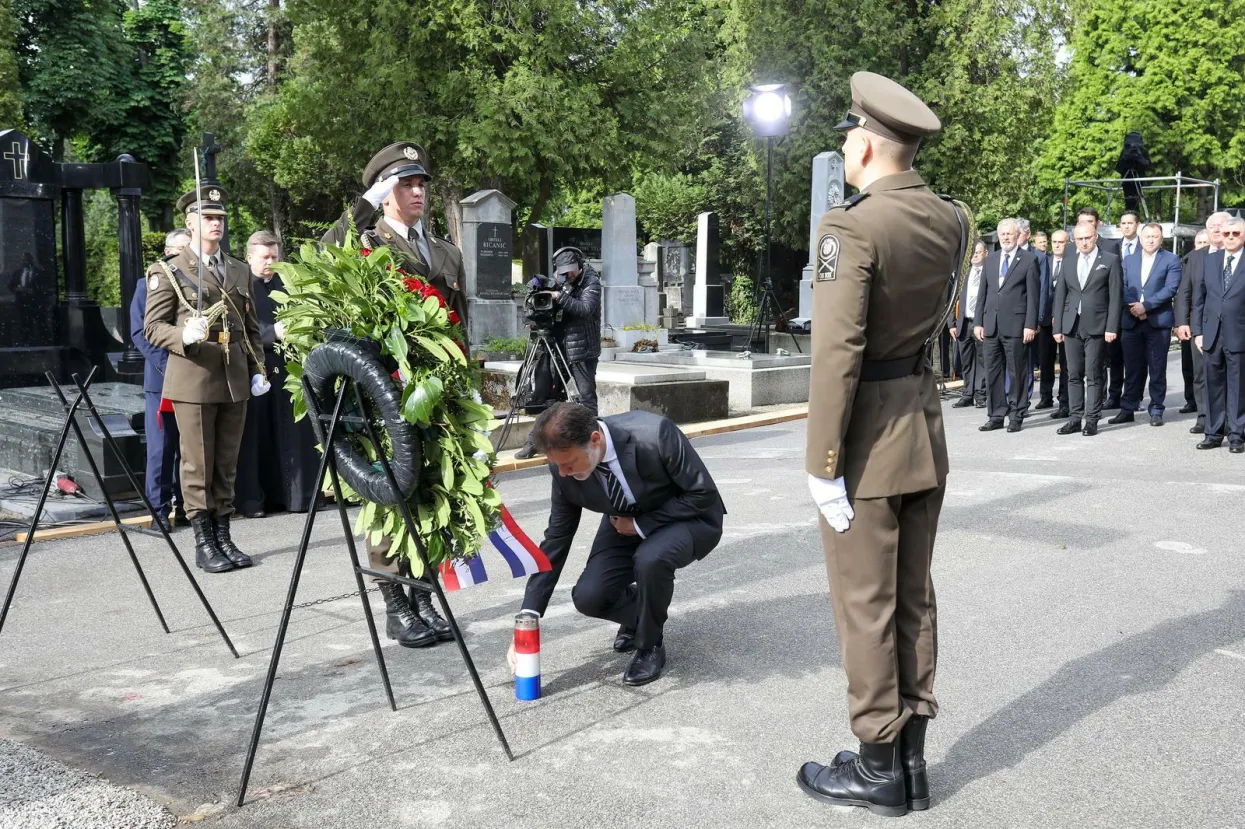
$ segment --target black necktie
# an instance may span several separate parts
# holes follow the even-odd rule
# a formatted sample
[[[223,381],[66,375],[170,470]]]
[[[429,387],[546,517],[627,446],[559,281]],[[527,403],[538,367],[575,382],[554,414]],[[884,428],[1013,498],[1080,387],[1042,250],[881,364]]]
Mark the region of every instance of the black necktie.
[[[609,468],[606,462],[602,461],[597,467],[597,472],[600,476],[611,504],[618,515],[626,515],[635,512],[635,508],[630,504],[626,496],[621,483]]]
[[[420,234],[417,227],[413,226],[408,229],[408,241],[418,257],[425,265],[429,264],[420,243]]]
[[[1234,255],[1230,254],[1226,256],[1225,265],[1222,276],[1223,276],[1224,293],[1226,293],[1230,287],[1232,277]]]

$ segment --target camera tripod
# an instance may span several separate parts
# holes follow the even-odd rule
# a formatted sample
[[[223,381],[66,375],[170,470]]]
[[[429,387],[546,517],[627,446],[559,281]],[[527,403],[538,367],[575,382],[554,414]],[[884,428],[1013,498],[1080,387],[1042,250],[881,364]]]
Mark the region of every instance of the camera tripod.
[[[779,320],[787,323],[787,318],[779,309],[778,303],[773,289],[772,280],[767,277],[762,283],[762,289],[758,304],[756,318],[750,327],[747,342],[749,349],[758,341],[763,340],[762,352],[770,353],[770,334],[771,314],[775,326]],[[790,334],[798,352],[802,353],[802,349],[794,334]]]
[[[579,393],[564,353],[555,338],[552,330],[548,328],[534,328],[531,333],[528,346],[517,376],[510,407],[493,450],[498,451],[505,446],[520,409],[530,410],[532,397],[536,390],[537,373],[542,360],[548,359],[553,378],[565,392],[569,401],[578,403],[580,399]],[[536,404],[542,410],[550,404],[548,396],[545,401]]]

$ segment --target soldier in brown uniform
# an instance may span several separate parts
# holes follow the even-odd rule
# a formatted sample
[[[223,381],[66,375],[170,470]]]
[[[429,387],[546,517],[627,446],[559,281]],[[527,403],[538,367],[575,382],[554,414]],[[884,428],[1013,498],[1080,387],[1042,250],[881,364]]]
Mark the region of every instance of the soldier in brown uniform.
[[[178,253],[164,258],[149,269],[144,333],[149,342],[169,351],[162,395],[173,404],[180,431],[181,483],[186,512],[195,532],[197,566],[213,574],[252,565],[251,559],[232,542],[230,530],[239,447],[243,436],[247,399],[271,389],[264,375],[257,318],[251,298],[250,266],[219,250],[224,228],[224,190],[217,186],[204,187],[201,198],[191,191],[177,202],[177,211],[185,213],[192,240]]]
[[[886,816],[929,807],[923,753],[926,724],[938,712],[933,687],[936,652],[936,611],[930,564],[948,465],[940,403],[928,355],[930,339],[945,321],[949,295],[970,245],[971,218],[929,190],[912,165],[921,138],[939,131],[941,122],[925,104],[901,85],[873,73],[856,73],[851,80],[853,106],[838,128],[847,131],[843,152],[847,182],[861,192],[827,211],[820,221],[814,294],[812,361],[806,461],[810,489],[817,504],[838,637],[848,684],[848,704],[852,730],[861,742],[859,753],[842,752],[828,765],[807,762],[798,772],[797,783],[811,796],[836,805],[859,805]]]
[[[326,244],[342,244],[352,223],[363,248],[391,247],[398,265],[409,274],[419,276],[439,291],[449,307],[457,312],[465,333],[468,321],[463,256],[456,246],[427,232],[424,218],[428,200],[429,162],[425,149],[411,142],[397,142],[382,149],[366,164],[362,181],[367,190],[321,239]],[[407,647],[425,647],[453,639],[452,629],[436,610],[429,594],[412,589],[409,598],[398,584],[377,580],[386,604],[388,637]],[[389,556],[390,540],[387,536],[374,545],[369,538],[367,544],[370,568],[394,574],[407,569],[403,560]]]

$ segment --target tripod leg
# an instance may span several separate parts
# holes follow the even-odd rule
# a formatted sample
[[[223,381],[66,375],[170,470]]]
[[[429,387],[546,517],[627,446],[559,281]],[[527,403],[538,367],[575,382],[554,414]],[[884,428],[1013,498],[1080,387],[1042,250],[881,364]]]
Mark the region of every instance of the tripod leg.
[[[532,383],[532,376],[535,370],[535,360],[537,352],[535,342],[530,341],[516,377],[515,390],[511,398],[511,405],[498,436],[497,441],[494,445],[494,452],[500,451],[505,445],[524,399],[524,390],[528,384]]]
[[[454,634],[458,647],[489,720],[508,759],[513,761],[514,757],[487,693],[481,681],[462,634],[436,575],[429,564],[424,543],[418,532],[406,500],[401,500],[399,505],[407,532],[414,541],[418,557],[439,600],[446,619]],[[383,452],[378,452],[377,456],[384,470],[389,483],[395,493],[399,490],[388,459]],[[380,446],[370,422],[366,424],[369,436],[375,446]],[[355,393],[361,409],[362,403],[356,387]]]
[[[549,355],[552,367],[557,372],[559,379],[567,393],[568,400],[572,402],[580,402],[581,397],[575,380],[569,368],[569,364],[557,343],[543,342],[544,347]]]
[[[307,514],[272,653],[244,765],[236,803],[239,808],[243,805],[274,682],[290,621],[317,511],[311,508]],[[331,441],[339,424],[346,387],[344,383],[338,394],[332,420],[323,445],[324,449],[316,480],[322,481],[332,451]],[[344,506],[339,498],[339,510],[344,511]]]
[[[156,510],[148,498],[143,485],[137,479],[116,442],[94,406],[86,386],[75,374],[73,379],[97,422],[108,446],[153,519],[153,523],[160,531],[184,574],[188,580],[210,619],[235,659],[240,656],[211,605],[171,537],[159,522],[155,521]]]
[[[48,473],[19,557],[3,606],[0,610],[0,631],[2,631],[10,607],[14,598],[18,583],[35,536],[52,484],[52,480],[63,453],[70,428],[82,399],[81,393],[67,411],[65,420],[55,449],[51,466]]]

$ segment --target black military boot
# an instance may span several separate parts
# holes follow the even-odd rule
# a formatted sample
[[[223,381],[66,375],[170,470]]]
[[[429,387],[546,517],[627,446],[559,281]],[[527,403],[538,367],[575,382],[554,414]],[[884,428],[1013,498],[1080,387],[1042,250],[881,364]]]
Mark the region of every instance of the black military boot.
[[[907,811],[907,798],[899,742],[889,743],[861,743],[859,753],[851,759],[826,766],[812,762],[804,764],[797,775],[797,783],[809,795],[821,801],[835,805],[861,806],[876,814],[887,816],[903,816]]]
[[[214,525],[211,516],[202,514],[191,520],[195,541],[196,565],[208,573],[218,573],[225,572],[235,569],[235,564],[218,548]]]
[[[434,605],[431,594],[411,587],[410,593],[413,606],[418,616],[436,635],[438,641],[452,641],[454,637],[452,628],[446,620],[439,614]]]
[[[916,811],[929,809],[930,802],[928,778],[924,756],[925,736],[929,718],[913,714],[905,724],[900,735],[901,762],[904,772],[908,809]],[[832,762],[838,764],[849,762],[859,757],[856,752],[841,751]]]
[[[213,517],[212,521],[215,531],[218,546],[222,553],[239,569],[250,567],[253,563],[252,559],[237,547],[231,539],[230,530],[230,517],[226,516],[221,518]]]
[[[402,586],[389,582],[381,582],[378,586],[385,601],[387,618],[386,631],[388,638],[396,640],[402,647],[417,648],[435,645],[438,636],[412,611]]]

